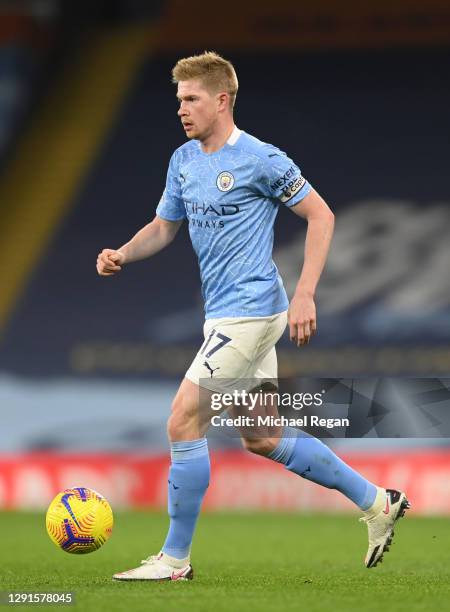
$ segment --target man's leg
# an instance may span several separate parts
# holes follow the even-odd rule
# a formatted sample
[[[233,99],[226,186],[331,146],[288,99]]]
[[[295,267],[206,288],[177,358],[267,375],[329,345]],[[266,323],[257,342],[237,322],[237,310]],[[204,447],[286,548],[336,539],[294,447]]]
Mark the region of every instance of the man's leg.
[[[399,491],[378,487],[369,481],[339,458],[331,449],[316,438],[299,430],[289,429],[276,432],[280,437],[243,437],[244,446],[251,452],[259,454],[282,464],[290,471],[322,486],[338,490],[357,505],[364,513],[363,520],[367,523],[369,534],[369,545],[365,562],[368,568],[376,566],[377,563],[382,561],[383,553],[388,550],[394,534],[393,529],[396,520],[402,516],[410,505],[405,494]],[[268,403],[257,409],[277,416],[278,411]]]
[[[265,438],[254,436],[243,439],[245,448],[251,452],[262,455],[284,465],[290,471],[302,477],[325,487],[338,490],[351,500],[362,510],[368,510],[373,504],[377,495],[377,487],[345,463],[327,446],[318,439],[299,430],[291,429],[286,429],[280,437]]]
[[[168,482],[168,511],[170,519],[169,530],[161,552],[143,561],[140,567],[114,575],[116,580],[184,580],[193,578],[193,572],[190,563],[190,548],[201,505],[209,483],[210,471],[209,454],[205,435],[209,422],[204,411],[200,410],[200,389],[196,384],[185,378],[181,384],[172,406],[172,413],[168,422],[168,433],[171,449],[171,463]]]
[[[168,422],[168,434],[171,450],[171,464],[169,472],[168,489],[168,511],[170,519],[170,525],[168,534],[162,550],[167,555],[180,559],[184,559],[189,557],[193,535],[203,499],[209,484],[210,472],[210,465],[208,448],[205,434],[208,424],[204,422],[200,408],[200,388],[185,377],[173,402],[171,417]]]
[[[302,477],[325,487],[338,490],[364,511],[368,510],[374,503],[377,495],[378,488],[343,461],[326,445],[316,438],[302,431],[291,430],[285,432],[284,436],[278,440],[275,448],[267,456],[271,459],[285,465],[288,470]]]

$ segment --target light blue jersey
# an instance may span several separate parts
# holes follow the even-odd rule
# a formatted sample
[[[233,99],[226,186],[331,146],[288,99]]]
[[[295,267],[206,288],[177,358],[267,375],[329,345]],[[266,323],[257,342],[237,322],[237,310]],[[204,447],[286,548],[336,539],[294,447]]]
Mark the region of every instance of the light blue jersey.
[[[235,128],[227,143],[219,151],[209,154],[202,152],[200,141],[190,140],[175,151],[170,161],[165,190],[156,211],[158,216],[169,221],[188,219],[190,236],[199,263],[206,318],[270,316],[288,309],[288,299],[280,276],[272,258],[274,233],[273,229],[280,202],[290,207],[301,201],[311,190],[309,183],[303,178],[297,165],[277,148]]]

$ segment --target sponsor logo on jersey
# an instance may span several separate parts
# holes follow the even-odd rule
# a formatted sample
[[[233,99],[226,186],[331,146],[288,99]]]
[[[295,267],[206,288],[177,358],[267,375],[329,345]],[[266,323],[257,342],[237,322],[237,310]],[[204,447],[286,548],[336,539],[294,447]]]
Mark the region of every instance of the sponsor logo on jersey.
[[[240,209],[238,205],[234,204],[219,205],[218,203],[210,204],[205,202],[203,203],[192,201],[187,201],[186,199],[185,204],[186,210],[189,215],[195,214],[223,216],[230,216],[239,213]]]
[[[300,171],[295,167],[297,166],[292,165],[284,174],[271,184],[271,190],[275,191],[280,188],[284,188],[294,176],[294,175]]]
[[[206,229],[221,229],[225,227],[224,221],[220,220],[220,221],[204,219],[199,219],[191,217],[189,220],[190,226],[194,227]]]
[[[279,198],[282,203],[284,203],[288,201],[299,192],[306,183],[306,179],[300,175],[293,180],[288,183],[283,189],[283,193]]]
[[[225,192],[229,191],[233,188],[235,181],[233,174],[227,171],[223,171],[218,175],[216,183],[219,190]]]

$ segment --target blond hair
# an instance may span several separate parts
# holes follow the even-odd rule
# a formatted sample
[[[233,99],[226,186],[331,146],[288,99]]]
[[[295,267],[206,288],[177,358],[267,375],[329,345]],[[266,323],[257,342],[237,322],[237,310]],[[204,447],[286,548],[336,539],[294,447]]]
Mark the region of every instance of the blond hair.
[[[199,79],[207,90],[212,93],[227,92],[230,97],[230,107],[233,108],[238,90],[238,81],[235,70],[232,64],[214,52],[205,52],[202,54],[180,59],[174,67],[172,71],[172,79],[174,83],[194,79]]]

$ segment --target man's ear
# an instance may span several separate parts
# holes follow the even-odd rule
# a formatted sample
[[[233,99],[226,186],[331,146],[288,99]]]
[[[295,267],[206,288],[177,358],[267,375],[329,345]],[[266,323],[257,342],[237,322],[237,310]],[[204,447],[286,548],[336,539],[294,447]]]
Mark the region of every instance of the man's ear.
[[[217,94],[218,108],[218,110],[221,112],[225,110],[229,107],[229,96],[230,95],[225,92],[224,92]]]

